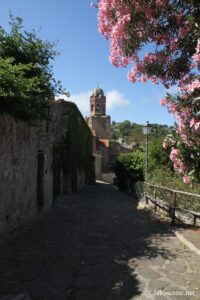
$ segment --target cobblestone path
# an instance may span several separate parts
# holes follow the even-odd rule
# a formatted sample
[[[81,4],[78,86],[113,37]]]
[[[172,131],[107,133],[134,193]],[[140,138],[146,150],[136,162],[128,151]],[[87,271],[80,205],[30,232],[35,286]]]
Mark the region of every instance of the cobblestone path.
[[[200,257],[186,248],[172,233],[169,226],[151,217],[149,212],[142,210],[137,210],[137,203],[129,196],[116,190],[113,186],[99,183],[93,186],[87,186],[79,194],[58,199],[56,206],[45,213],[41,213],[38,217],[27,225],[20,228],[5,242],[0,245],[0,300],[85,300],[123,300],[133,299],[137,300],[150,299],[200,299]],[[189,291],[192,295],[186,295]]]

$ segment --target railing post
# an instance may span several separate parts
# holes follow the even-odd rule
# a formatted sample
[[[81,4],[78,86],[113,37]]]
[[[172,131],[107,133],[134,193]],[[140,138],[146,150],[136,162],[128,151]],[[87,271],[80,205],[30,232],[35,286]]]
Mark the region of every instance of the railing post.
[[[156,213],[157,209],[156,196],[156,188],[157,187],[153,186],[153,197],[155,201],[154,206],[154,210]]]
[[[145,203],[148,204],[148,199],[146,191],[146,182],[144,182],[144,195]]]
[[[176,203],[176,193],[177,192],[173,191],[173,196],[172,211],[172,219],[171,224],[174,225],[175,225],[175,217]]]
[[[148,198],[146,194],[145,197],[145,202],[148,206]]]

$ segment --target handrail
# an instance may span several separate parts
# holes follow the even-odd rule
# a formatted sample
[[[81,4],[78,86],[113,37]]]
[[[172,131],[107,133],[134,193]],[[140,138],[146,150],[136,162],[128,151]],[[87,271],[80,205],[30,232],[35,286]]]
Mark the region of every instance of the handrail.
[[[180,191],[178,190],[172,189],[165,187],[157,185],[150,184],[146,182],[144,183],[150,186],[159,188],[164,189],[169,191],[174,192],[181,194],[185,194],[189,196],[193,196],[198,197],[200,198],[200,195],[195,193],[189,193],[184,191]]]
[[[200,198],[200,196],[199,194],[191,193],[186,192],[173,189],[170,189],[170,188],[157,185],[154,185],[147,182],[144,182],[144,184],[154,188],[153,191],[154,197],[153,195],[155,202],[156,200],[156,188],[158,188],[172,192],[173,198],[171,202],[171,211],[172,225],[176,224],[175,223],[175,213],[177,206],[177,194],[180,194],[190,196],[196,197]],[[199,217],[198,214],[194,214],[194,225],[196,225],[196,218]],[[144,195],[147,201],[148,196],[147,194],[145,195],[144,193]]]

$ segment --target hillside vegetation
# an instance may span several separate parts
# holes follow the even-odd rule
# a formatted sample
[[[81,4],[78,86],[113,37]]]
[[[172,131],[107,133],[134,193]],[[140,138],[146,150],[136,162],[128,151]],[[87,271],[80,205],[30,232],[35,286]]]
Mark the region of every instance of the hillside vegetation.
[[[145,142],[145,136],[144,136],[142,127],[143,125],[135,123],[131,123],[131,121],[127,120],[126,120],[122,122],[117,122],[113,121],[111,125],[111,142],[114,143],[118,143],[125,144],[131,146],[136,146]],[[166,125],[155,124],[151,124],[152,128],[151,133],[149,137],[150,140],[161,138],[165,138],[165,136],[171,132],[172,127],[170,127]]]

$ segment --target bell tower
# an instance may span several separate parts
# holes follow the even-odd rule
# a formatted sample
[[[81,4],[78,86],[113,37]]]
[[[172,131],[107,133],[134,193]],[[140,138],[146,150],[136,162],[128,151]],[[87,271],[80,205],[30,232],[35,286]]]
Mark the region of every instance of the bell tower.
[[[94,137],[93,149],[93,153],[96,157],[96,161],[98,161],[99,157],[101,157],[101,171],[105,171],[104,172],[108,170],[109,157],[110,127],[110,116],[106,116],[106,98],[102,89],[98,87],[93,91],[93,92],[91,96],[90,97],[90,116],[86,119],[87,123],[91,130]]]
[[[104,94],[103,90],[98,87],[93,91],[93,92],[91,96],[90,97],[90,115],[87,119],[88,126],[91,128],[93,135],[94,136],[103,143],[107,147],[109,147],[110,133],[110,116],[106,116],[106,98]]]
[[[90,97],[90,115],[99,116],[105,116],[106,114],[106,98],[102,89],[98,88],[96,88],[93,92],[93,93]]]

